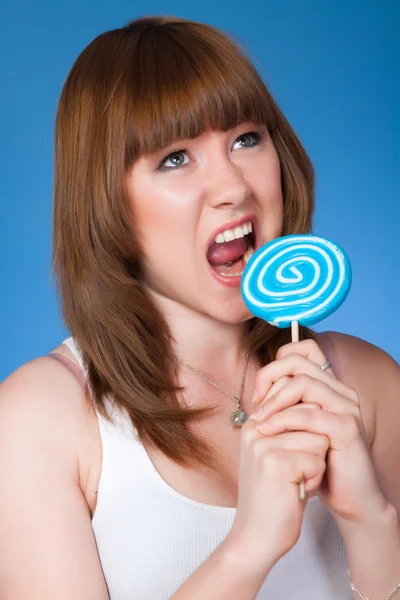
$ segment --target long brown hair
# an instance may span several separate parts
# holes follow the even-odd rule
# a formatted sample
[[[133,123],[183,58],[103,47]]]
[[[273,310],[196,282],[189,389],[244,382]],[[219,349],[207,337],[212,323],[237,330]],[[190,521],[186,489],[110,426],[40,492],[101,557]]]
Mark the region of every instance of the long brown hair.
[[[211,454],[205,440],[199,439],[189,427],[189,420],[210,409],[186,409],[178,402],[176,379],[176,360],[172,351],[167,323],[146,292],[141,267],[141,257],[124,188],[126,172],[142,154],[159,150],[179,138],[197,137],[208,127],[225,131],[247,121],[267,125],[280,160],[284,205],[283,234],[310,232],[313,207],[313,169],[307,154],[271,96],[253,64],[236,42],[222,31],[208,25],[179,18],[161,16],[136,19],[123,28],[102,33],[84,49],[74,64],[64,85],[58,107],[55,131],[55,156],[53,266],[65,321],[81,350],[92,396],[86,396],[104,416],[112,422],[109,406],[125,409],[141,440],[159,449],[173,460],[186,465],[195,462],[210,464]],[[274,359],[277,349],[289,340],[289,330],[277,329],[258,319],[250,319],[247,342],[264,364]],[[302,337],[313,337],[312,332],[301,327]]]

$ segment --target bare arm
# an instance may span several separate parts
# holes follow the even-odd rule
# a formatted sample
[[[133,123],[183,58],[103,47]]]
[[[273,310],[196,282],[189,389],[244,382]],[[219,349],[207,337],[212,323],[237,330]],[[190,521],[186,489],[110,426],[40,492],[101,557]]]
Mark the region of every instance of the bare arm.
[[[400,579],[400,525],[396,509],[390,504],[384,514],[378,515],[368,523],[357,524],[347,523],[339,527],[346,545],[349,569],[353,583],[363,596],[370,598],[386,598],[395,585]],[[354,591],[354,600],[359,600],[360,596]]]
[[[209,600],[254,600],[263,583],[276,561],[267,566],[258,566],[247,559],[246,552],[232,536],[228,535],[224,541],[186,581],[172,597],[171,600],[204,600],[205,597]]]
[[[90,512],[79,484],[78,449],[79,428],[84,422],[81,413],[79,388],[67,371],[50,359],[41,358],[21,367],[0,385],[0,599],[5,600],[91,600],[108,600],[108,594],[91,526]]]
[[[389,503],[387,511],[368,522],[360,524],[344,523],[339,525],[347,549],[349,568],[353,582],[362,595],[372,598],[385,598],[400,579],[400,479],[399,475],[400,451],[400,368],[396,361],[380,349],[360,339],[350,336],[334,333],[332,337],[337,349],[337,354],[341,361],[340,368],[344,380],[359,392],[362,412],[366,422],[370,421],[374,423],[374,430],[370,447],[371,457],[380,486]],[[354,592],[354,598],[359,599],[358,593]]]

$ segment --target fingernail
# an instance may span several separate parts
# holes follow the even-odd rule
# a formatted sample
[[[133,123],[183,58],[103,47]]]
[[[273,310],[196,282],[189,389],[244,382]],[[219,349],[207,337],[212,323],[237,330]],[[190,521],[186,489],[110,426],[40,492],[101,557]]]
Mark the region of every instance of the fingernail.
[[[263,415],[263,407],[261,406],[259,407],[258,407],[256,411],[251,415],[251,418],[255,421],[257,421],[261,419]]]
[[[269,422],[262,421],[261,423],[256,425],[259,432],[263,434],[269,434],[270,432]]]
[[[253,392],[253,394],[251,400],[253,404],[258,404],[258,390],[255,388]]]

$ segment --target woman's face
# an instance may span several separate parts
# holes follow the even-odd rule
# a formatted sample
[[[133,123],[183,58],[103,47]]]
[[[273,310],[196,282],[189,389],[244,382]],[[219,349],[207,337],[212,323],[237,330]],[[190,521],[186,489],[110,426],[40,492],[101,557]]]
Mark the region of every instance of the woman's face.
[[[225,132],[208,130],[195,139],[181,140],[154,154],[142,156],[133,166],[127,176],[126,185],[128,197],[132,208],[133,227],[145,255],[144,267],[147,284],[154,293],[226,323],[239,323],[249,318],[250,314],[241,297],[240,288],[241,273],[253,249],[280,235],[283,207],[280,166],[275,148],[265,126],[248,122]],[[254,232],[248,233],[249,222]]]

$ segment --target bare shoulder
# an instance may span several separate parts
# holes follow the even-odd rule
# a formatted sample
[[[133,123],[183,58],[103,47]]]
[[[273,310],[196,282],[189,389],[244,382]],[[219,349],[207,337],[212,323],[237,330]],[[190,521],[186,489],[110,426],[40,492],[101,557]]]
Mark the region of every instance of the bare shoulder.
[[[368,386],[377,379],[377,376],[381,374],[383,368],[386,374],[395,378],[399,377],[399,365],[390,355],[380,348],[365,340],[354,336],[337,332],[328,331],[329,337],[335,349],[340,373],[345,379],[353,378],[358,380],[362,386],[365,382]]]
[[[0,488],[0,552],[2,559],[0,582],[0,597],[18,600],[29,597],[33,600],[46,597],[64,599],[81,597],[105,600],[108,596],[92,529],[90,510],[82,490],[80,460],[87,451],[90,411],[83,400],[81,387],[67,369],[57,361],[48,357],[40,357],[20,367],[0,385],[0,480],[8,483]]]
[[[47,356],[43,356],[28,362],[17,369],[0,385],[0,412],[3,418],[15,419],[18,423],[21,430],[25,427],[29,428],[29,424],[35,424],[38,433],[48,432],[49,425],[64,442],[74,448],[77,455],[82,442],[82,435],[94,413],[77,381],[65,367],[57,361]],[[73,356],[66,346],[61,345],[56,351],[64,354]]]
[[[370,440],[374,439],[376,432],[376,426],[379,412],[388,409],[388,405],[392,406],[399,410],[400,406],[400,367],[393,357],[380,348],[360,338],[351,335],[329,331],[328,335],[334,347],[338,373],[341,380],[358,392],[365,426]]]
[[[60,362],[44,355],[29,362],[16,369],[0,386],[0,422],[9,424],[9,429],[28,439],[33,428],[37,439],[47,439],[50,445],[52,436],[57,448],[63,443],[64,450],[69,453],[76,470],[75,476],[80,487],[88,501],[89,508],[93,509],[91,499],[94,491],[87,492],[87,488],[96,486],[93,475],[97,470],[97,464],[101,462],[101,443],[96,414],[93,407],[73,375]],[[63,355],[78,364],[73,354],[66,345],[62,344],[53,351]]]

